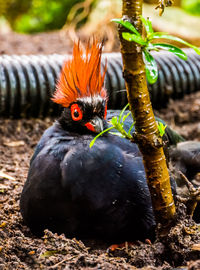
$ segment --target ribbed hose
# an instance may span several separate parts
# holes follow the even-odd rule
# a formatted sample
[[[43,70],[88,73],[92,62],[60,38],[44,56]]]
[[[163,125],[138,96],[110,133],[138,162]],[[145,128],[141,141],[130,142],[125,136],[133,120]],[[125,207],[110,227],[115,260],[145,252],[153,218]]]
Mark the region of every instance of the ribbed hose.
[[[14,55],[10,56],[6,55],[0,56],[0,116],[11,117],[35,117],[51,115],[56,115],[60,112],[59,107],[50,100],[55,88],[55,84],[60,72],[64,60],[69,59],[71,55],[38,55],[20,56]],[[185,49],[188,56],[188,61],[183,61],[168,52],[153,53],[159,68],[159,77],[157,82],[153,85],[148,86],[150,91],[152,102],[154,108],[159,108],[166,105],[170,97],[174,99],[183,97],[184,95],[200,90],[200,56],[191,50]],[[107,58],[108,69],[105,82],[109,95],[109,102],[108,107],[114,109],[119,109],[126,105],[127,103],[124,81],[122,75],[122,66],[121,55],[118,53],[103,54],[103,65]]]

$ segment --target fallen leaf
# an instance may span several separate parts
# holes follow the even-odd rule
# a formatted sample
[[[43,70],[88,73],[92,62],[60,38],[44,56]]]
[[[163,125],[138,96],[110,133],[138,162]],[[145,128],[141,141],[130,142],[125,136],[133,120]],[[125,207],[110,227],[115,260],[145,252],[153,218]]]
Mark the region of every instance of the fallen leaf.
[[[24,146],[25,145],[24,141],[14,141],[10,142],[4,142],[3,144],[6,146],[13,147]]]
[[[13,181],[16,179],[11,176],[1,171],[0,172],[0,178],[4,178],[9,180],[13,180]]]
[[[40,255],[40,258],[44,258],[52,256],[58,253],[60,253],[56,250],[48,250],[50,251],[46,251]]]

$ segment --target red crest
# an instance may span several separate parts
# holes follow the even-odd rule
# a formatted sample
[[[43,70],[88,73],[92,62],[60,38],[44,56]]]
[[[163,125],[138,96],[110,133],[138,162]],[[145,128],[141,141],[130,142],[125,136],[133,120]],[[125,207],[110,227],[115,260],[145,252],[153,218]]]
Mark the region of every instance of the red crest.
[[[101,64],[102,44],[94,40],[91,46],[87,45],[85,52],[83,50],[80,45],[80,42],[74,44],[73,53],[72,59],[65,62],[62,69],[60,77],[56,86],[56,90],[53,96],[52,100],[56,103],[60,104],[65,107],[69,107],[69,105],[77,100],[78,98],[92,96],[96,95],[100,95],[104,98],[106,98],[106,91],[103,87],[104,80],[107,67],[105,64],[104,70],[102,75],[101,70]]]

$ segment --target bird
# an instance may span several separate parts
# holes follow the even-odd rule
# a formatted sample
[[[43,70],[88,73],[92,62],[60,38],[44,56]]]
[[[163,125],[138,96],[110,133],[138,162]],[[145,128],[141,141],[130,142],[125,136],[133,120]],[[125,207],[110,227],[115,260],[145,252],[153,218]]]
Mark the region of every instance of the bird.
[[[196,141],[183,141],[178,143],[177,143],[176,147],[173,147],[173,146],[169,148],[170,156],[171,163],[175,170],[176,174],[180,172],[191,182],[193,186],[193,190],[195,190],[195,193],[199,194],[198,190],[199,190],[200,185],[199,180],[196,180],[196,176],[200,174],[200,142]],[[179,192],[182,197],[188,197],[188,193],[184,194],[186,192],[184,188],[185,182],[181,181],[180,177],[177,176],[177,182],[176,180],[177,185],[179,188]],[[192,217],[195,222],[200,223],[200,206],[199,199],[197,199],[197,204]],[[193,201],[194,203],[194,197],[192,197]],[[197,198],[197,195],[194,196]]]
[[[193,180],[195,177],[200,171],[200,142],[196,141],[181,141],[183,142],[179,142],[175,148],[173,146],[170,152],[170,157],[172,162],[176,168],[176,169],[180,171],[189,179]]]
[[[63,107],[62,115],[44,133],[37,145],[31,160],[28,175],[20,199],[20,210],[24,221],[34,234],[41,235],[46,228],[59,234],[64,233],[66,237],[97,238],[109,241],[128,241],[154,239],[156,223],[141,154],[137,145],[125,139],[106,132],[95,141],[93,148],[89,146],[94,137],[109,126],[107,119],[111,118],[113,114],[107,110],[108,96],[104,85],[104,81],[107,67],[101,68],[101,59],[103,44],[94,39],[91,45],[87,44],[85,51],[79,42],[74,43],[72,58],[64,63],[52,100]],[[128,119],[127,129],[133,120]]]

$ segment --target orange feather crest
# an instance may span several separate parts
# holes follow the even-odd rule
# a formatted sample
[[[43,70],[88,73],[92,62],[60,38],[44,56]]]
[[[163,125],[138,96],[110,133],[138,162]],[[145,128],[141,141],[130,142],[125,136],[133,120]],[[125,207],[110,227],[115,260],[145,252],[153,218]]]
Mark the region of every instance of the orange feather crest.
[[[106,91],[103,87],[103,85],[107,67],[106,68],[106,64],[104,68],[103,74],[101,74],[101,64],[102,44],[94,40],[91,47],[87,45],[85,52],[83,50],[80,46],[80,42],[74,44],[73,53],[72,59],[65,62],[62,69],[61,74],[56,87],[56,90],[53,96],[52,100],[56,103],[60,104],[64,107],[69,107],[70,104],[74,102],[79,98],[92,96],[96,95],[100,95],[104,98],[106,98]]]

